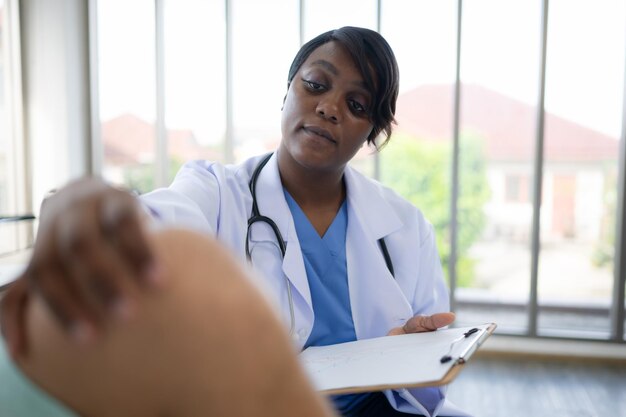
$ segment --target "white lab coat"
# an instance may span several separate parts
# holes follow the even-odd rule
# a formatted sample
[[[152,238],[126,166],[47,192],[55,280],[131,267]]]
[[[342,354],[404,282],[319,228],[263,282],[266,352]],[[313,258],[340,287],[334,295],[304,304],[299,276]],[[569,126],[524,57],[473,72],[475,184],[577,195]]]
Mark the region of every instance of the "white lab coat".
[[[433,229],[419,210],[391,190],[348,167],[345,172],[348,207],[346,250],[350,302],[357,339],[383,336],[416,314],[431,314],[449,310],[448,294],[444,281]],[[251,213],[252,199],[249,189],[250,176],[263,156],[252,158],[240,165],[224,165],[203,161],[189,162],[182,168],[169,188],[156,190],[141,197],[143,203],[161,222],[212,234],[244,259],[248,219]],[[273,219],[278,226],[287,245],[285,257],[281,258],[275,235],[270,227],[262,223],[252,226],[250,244],[253,264],[277,304],[287,326],[291,323],[284,275],[291,282],[295,315],[295,335],[300,347],[304,345],[313,327],[314,313],[302,255],[292,216],[284,196],[276,159],[274,154],[258,176],[256,197],[260,213]],[[395,408],[405,412],[431,415],[420,403],[419,398],[445,398],[445,388],[436,388],[389,391],[385,393]],[[466,415],[448,402],[440,400],[432,415],[459,416]],[[379,238],[384,238],[393,264],[395,278],[390,274],[378,243]]]

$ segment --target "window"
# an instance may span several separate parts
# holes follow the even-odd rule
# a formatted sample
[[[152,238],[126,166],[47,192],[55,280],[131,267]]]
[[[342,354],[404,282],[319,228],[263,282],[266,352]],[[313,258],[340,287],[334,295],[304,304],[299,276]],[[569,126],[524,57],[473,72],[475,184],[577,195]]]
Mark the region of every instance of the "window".
[[[507,174],[505,178],[505,199],[507,203],[530,203],[530,185],[529,178],[526,176],[515,174]]]
[[[225,160],[224,144],[226,131],[225,106],[226,85],[225,81],[226,67],[224,63],[225,51],[225,35],[224,2],[189,0],[164,2],[163,38],[164,40],[165,126],[167,130],[168,179],[172,180],[179,167],[186,161],[192,159]]]
[[[456,1],[417,2],[412,0],[396,1],[382,2],[381,21],[381,32],[391,45],[398,61],[400,76],[400,89],[396,112],[397,125],[390,141],[380,154],[381,180],[421,209],[434,226],[440,255],[447,276],[450,251],[450,169],[452,161],[453,115],[456,41],[454,31],[456,15]]]
[[[287,90],[287,77],[292,58],[299,48],[298,13],[298,3],[290,0],[274,0],[261,2],[254,0],[232,0],[232,7],[232,83],[232,107],[234,160],[241,161],[253,155],[273,151],[279,144],[281,137],[280,125],[282,104]],[[266,13],[269,7],[272,11],[272,18],[258,18]],[[268,25],[268,19],[277,23]]]
[[[154,1],[144,0],[129,2],[118,0],[98,1],[98,45],[99,103],[103,157],[103,176],[112,183],[123,184],[139,192],[144,192],[154,188],[156,176],[155,171],[156,145],[155,138],[156,107],[155,86],[155,56]]]
[[[18,16],[18,2],[13,0],[0,0],[0,216],[13,218],[22,216],[30,212],[27,202],[27,190],[25,150],[21,119],[21,81]],[[30,245],[32,238],[32,226],[30,222],[18,221],[1,221],[0,226],[0,255],[11,254]]]
[[[610,333],[610,310],[614,280],[613,273],[615,244],[617,179],[620,131],[622,127],[626,21],[626,4],[622,1],[606,1],[600,2],[555,0],[550,2],[546,87],[546,114],[545,125],[541,245],[538,279],[539,314],[538,331],[545,334],[585,334],[589,337],[607,338]],[[586,31],[580,31],[580,21],[585,21]]]
[[[545,0],[511,0],[437,1],[393,0],[365,1],[228,0],[134,1],[98,1],[100,100],[105,177],[143,192],[160,185],[158,172],[166,169],[168,181],[183,161],[198,158],[235,162],[276,148],[280,140],[280,109],[285,92],[288,67],[300,44],[331,28],[354,24],[381,31],[393,48],[400,65],[401,81],[394,137],[378,157],[365,146],[352,165],[387,184],[422,209],[436,230],[438,247],[452,289],[458,324],[496,320],[502,333],[624,340],[611,331],[610,301],[624,299],[615,295],[613,272],[616,243],[625,238],[615,232],[619,191],[618,160],[623,119],[626,3],[619,0],[552,0],[548,6],[546,64],[542,67]],[[165,164],[158,154],[165,152]]]

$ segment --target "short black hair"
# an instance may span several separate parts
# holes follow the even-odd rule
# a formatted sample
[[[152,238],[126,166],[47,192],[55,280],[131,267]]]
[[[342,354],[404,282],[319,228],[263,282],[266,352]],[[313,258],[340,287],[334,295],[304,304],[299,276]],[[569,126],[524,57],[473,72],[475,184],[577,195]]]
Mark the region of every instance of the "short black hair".
[[[314,50],[329,42],[334,41],[341,45],[351,56],[354,62],[364,79],[366,87],[373,95],[369,115],[374,128],[367,139],[368,144],[373,144],[380,149],[374,141],[380,133],[384,132],[386,137],[381,147],[387,143],[391,135],[394,118],[399,87],[399,71],[395,56],[389,44],[378,32],[364,28],[348,26],[329,31],[317,36],[302,46],[294,58],[288,73],[288,88],[299,69]]]

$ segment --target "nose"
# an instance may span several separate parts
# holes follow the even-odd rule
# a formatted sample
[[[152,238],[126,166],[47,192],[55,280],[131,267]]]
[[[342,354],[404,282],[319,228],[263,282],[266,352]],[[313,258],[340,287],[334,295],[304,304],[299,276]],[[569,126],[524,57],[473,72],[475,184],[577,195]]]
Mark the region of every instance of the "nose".
[[[331,96],[325,96],[327,97],[321,98],[317,105],[316,111],[319,116],[334,123],[339,122],[341,118],[340,113],[340,107],[337,99]]]

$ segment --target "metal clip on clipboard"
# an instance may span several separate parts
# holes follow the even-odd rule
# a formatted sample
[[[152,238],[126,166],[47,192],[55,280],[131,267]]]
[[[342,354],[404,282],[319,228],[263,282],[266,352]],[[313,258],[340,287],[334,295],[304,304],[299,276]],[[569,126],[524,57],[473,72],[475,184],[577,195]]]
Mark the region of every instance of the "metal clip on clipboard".
[[[471,343],[457,356],[457,363],[462,364],[474,353],[487,335],[487,328],[480,329],[478,328],[472,328],[456,339],[452,341],[449,349],[447,353],[440,358],[440,363],[446,363],[454,359],[452,355],[456,344],[469,338],[474,334],[477,335],[472,339],[476,340]]]

